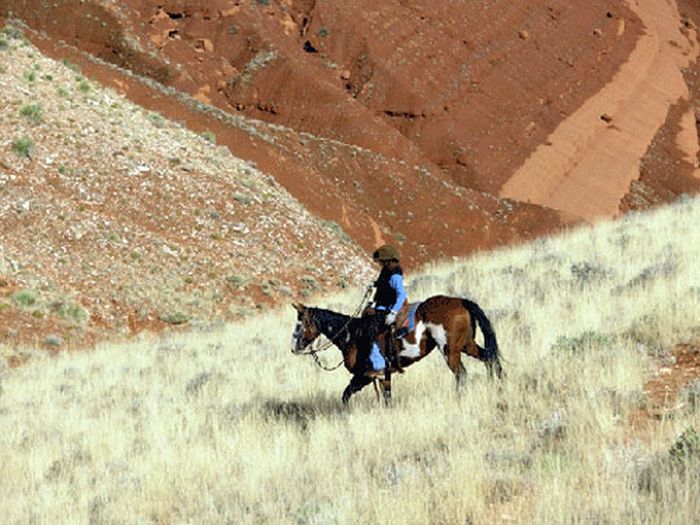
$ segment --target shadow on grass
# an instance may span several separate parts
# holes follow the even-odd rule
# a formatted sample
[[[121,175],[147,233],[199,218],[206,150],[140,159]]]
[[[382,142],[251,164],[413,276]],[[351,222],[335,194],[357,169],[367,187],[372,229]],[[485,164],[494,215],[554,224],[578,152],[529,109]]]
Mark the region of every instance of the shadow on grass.
[[[332,397],[319,394],[305,399],[285,401],[274,399],[266,400],[260,403],[260,413],[266,420],[271,421],[285,422],[297,425],[304,430],[308,427],[309,423],[315,419],[337,415],[347,414],[348,409],[336,396]]]

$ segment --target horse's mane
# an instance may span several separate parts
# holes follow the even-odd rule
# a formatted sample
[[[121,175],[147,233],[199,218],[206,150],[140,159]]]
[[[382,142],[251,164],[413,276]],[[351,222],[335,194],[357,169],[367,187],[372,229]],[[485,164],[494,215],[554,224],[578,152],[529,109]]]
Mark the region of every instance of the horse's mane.
[[[332,326],[336,334],[346,330],[353,339],[359,339],[367,337],[369,327],[371,322],[371,318],[363,317],[354,317],[327,309],[312,307],[311,310],[315,321],[319,327]]]

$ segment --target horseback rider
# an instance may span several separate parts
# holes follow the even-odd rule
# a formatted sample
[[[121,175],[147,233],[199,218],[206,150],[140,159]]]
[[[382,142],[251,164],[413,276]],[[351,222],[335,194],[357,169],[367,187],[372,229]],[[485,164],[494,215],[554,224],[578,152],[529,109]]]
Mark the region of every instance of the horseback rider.
[[[377,339],[384,333],[391,330],[392,326],[395,322],[398,313],[405,304],[407,297],[404,287],[403,271],[399,261],[400,257],[397,249],[393,245],[385,244],[377,249],[373,254],[373,260],[382,267],[378,278],[373,284],[376,289],[373,301],[374,306],[372,324],[373,343],[369,355],[369,363],[372,369],[367,372],[373,377],[383,374],[386,367],[386,361],[380,350]],[[393,350],[390,343],[385,342],[386,356],[395,361],[397,357],[392,355]]]

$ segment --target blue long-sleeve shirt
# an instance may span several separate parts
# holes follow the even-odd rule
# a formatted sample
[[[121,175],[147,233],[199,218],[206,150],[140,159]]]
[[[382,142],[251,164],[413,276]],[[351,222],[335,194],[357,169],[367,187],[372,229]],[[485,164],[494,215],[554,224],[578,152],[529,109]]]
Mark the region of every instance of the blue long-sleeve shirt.
[[[390,308],[391,311],[398,312],[403,306],[407,298],[407,294],[404,287],[404,283],[403,276],[399,273],[392,275],[389,281],[390,286],[395,290],[396,294],[396,302]]]

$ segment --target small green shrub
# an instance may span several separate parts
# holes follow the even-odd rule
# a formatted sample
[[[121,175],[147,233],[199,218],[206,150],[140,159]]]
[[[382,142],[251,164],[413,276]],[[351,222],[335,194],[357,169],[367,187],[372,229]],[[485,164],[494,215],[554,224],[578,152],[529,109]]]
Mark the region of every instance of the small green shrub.
[[[640,471],[637,482],[638,489],[645,492],[649,492],[664,497],[665,488],[663,480],[689,473],[697,475],[697,463],[700,458],[700,436],[694,428],[690,427],[683,432],[665,454],[659,454],[654,458]]]
[[[67,319],[71,319],[76,321],[81,322],[87,319],[88,315],[86,311],[80,306],[76,304],[69,304],[62,307],[58,312],[60,316]]]
[[[313,276],[309,275],[302,275],[299,279],[303,284],[307,292],[317,291],[321,289],[321,287],[317,280]]]
[[[330,31],[326,28],[325,27],[321,27],[317,32],[317,35],[320,37],[326,37],[330,35]]]
[[[688,462],[691,458],[700,458],[700,436],[695,429],[691,427],[685,430],[674,443],[669,450],[669,456],[671,461],[678,463]]]
[[[9,45],[8,41],[3,38],[0,38],[0,51],[3,51],[9,49]]]
[[[160,114],[156,113],[152,113],[148,115],[148,120],[157,128],[163,128],[165,124],[165,120]]]
[[[79,90],[84,93],[88,93],[91,89],[91,85],[87,81],[83,79],[84,80],[80,80],[79,85]]]
[[[30,82],[34,82],[36,79],[36,72],[32,70],[33,71],[26,71],[24,74],[24,78]]]
[[[587,331],[578,336],[572,337],[560,336],[552,347],[553,353],[575,355],[592,350],[603,350],[609,348],[613,341],[610,336],[593,331]]]
[[[3,35],[10,39],[20,40],[24,38],[23,32],[19,29],[13,26],[8,24],[2,30]]]
[[[252,203],[253,201],[252,197],[245,195],[237,193],[233,195],[233,199],[237,202],[244,205],[248,205]]]
[[[239,275],[235,274],[231,274],[226,277],[226,281],[237,287],[241,287],[245,284],[246,280],[245,278]]]
[[[66,59],[63,59],[62,62],[67,68],[75,72],[79,72],[80,71],[79,67],[75,64],[71,62]]]
[[[207,130],[203,132],[202,131],[201,135],[204,139],[213,144],[216,144],[216,134],[211,131]]]
[[[24,117],[28,119],[31,123],[35,125],[40,124],[43,120],[43,110],[39,104],[30,104],[23,106],[20,110],[20,114]]]
[[[352,239],[337,222],[330,220],[326,221],[323,221],[323,226],[329,231],[333,234],[341,239],[346,242],[352,242]]]
[[[24,290],[14,293],[11,299],[18,305],[25,308],[31,307],[37,303],[37,299],[35,295],[29,291]]]
[[[28,159],[32,159],[34,154],[35,149],[35,145],[34,141],[30,138],[25,136],[21,138],[14,141],[12,145],[13,150],[19,155]]]

